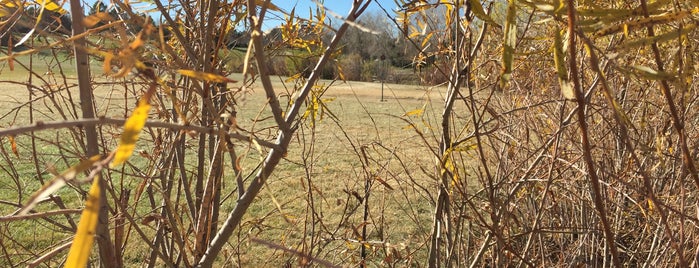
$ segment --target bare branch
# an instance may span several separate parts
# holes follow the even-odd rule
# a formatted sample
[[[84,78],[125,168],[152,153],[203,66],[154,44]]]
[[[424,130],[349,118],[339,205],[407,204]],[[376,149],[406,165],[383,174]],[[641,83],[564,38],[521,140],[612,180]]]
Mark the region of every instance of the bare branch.
[[[6,216],[0,217],[0,222],[9,222],[13,221],[30,219],[41,218],[58,215],[73,214],[77,214],[83,211],[80,209],[61,209],[63,210],[58,210],[28,214],[20,215],[16,215]]]
[[[269,152],[262,167],[245,192],[239,199],[234,209],[229,213],[228,217],[224,222],[220,230],[212,240],[206,252],[196,267],[211,267],[216,257],[228,240],[257,195],[284,155],[292,138],[293,130],[285,131],[282,128],[277,138],[277,143],[281,148],[281,150],[273,149]],[[303,102],[306,98],[317,80],[323,67],[337,47],[341,38],[350,26],[346,21],[341,25],[330,43],[325,50],[298,96],[294,99],[294,103],[290,110],[288,111],[285,124],[280,124],[280,128],[285,125],[288,127],[297,117]],[[354,21],[366,7],[370,1],[364,2],[360,0],[355,0],[347,18],[350,21]],[[260,53],[256,53],[256,56],[264,56]],[[248,3],[254,5],[254,0]]]
[[[115,125],[120,126],[124,124],[126,119],[100,117],[91,119],[81,119],[69,121],[49,122],[36,122],[34,125],[18,127],[14,127],[0,130],[0,136],[14,136],[37,131],[87,126],[108,125]],[[186,125],[157,121],[147,121],[145,127],[164,128],[181,131],[191,131],[199,133],[204,133],[216,136],[222,134],[217,128],[200,126],[190,124]],[[281,149],[280,145],[251,136],[248,136],[237,133],[225,133],[225,135],[235,139],[247,142],[252,142],[253,140],[262,146],[274,149]]]

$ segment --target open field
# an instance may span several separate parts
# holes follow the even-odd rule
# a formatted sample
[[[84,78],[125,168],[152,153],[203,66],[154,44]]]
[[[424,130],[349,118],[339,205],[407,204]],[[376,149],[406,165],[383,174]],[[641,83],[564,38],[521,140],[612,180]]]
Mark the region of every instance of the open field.
[[[326,258],[334,262],[356,263],[360,246],[353,231],[363,225],[360,195],[364,197],[366,188],[366,168],[382,182],[372,181],[369,211],[371,222],[367,239],[376,244],[371,247],[371,254],[386,254],[387,248],[407,255],[424,254],[425,242],[422,238],[429,234],[431,219],[430,190],[437,184],[423,172],[433,170],[436,158],[425,145],[423,138],[436,142],[433,125],[443,102],[445,87],[431,88],[390,84],[384,85],[385,101],[381,102],[381,83],[322,81],[318,85],[331,85],[323,97],[328,108],[312,127],[308,122],[303,125],[299,136],[250,211],[239,231],[241,235],[291,247],[299,247],[298,241],[304,241],[310,221],[322,221],[325,230],[321,232]],[[80,139],[74,133],[45,131],[34,136],[17,136],[18,155],[8,154],[1,167],[5,170],[0,188],[0,199],[23,201],[48,178],[51,170],[62,170],[75,163],[80,152],[77,148],[63,148],[61,141]],[[0,125],[4,127],[30,125],[29,101],[33,99],[31,120],[44,122],[69,120],[80,112],[64,103],[78,103],[74,77],[68,73],[64,80],[69,90],[60,86],[52,87],[50,80],[64,78],[47,75],[30,97],[26,84],[26,73],[3,71],[0,76],[2,90],[0,94]],[[32,244],[31,253],[21,258],[28,260],[53,248],[56,243],[70,238],[70,231],[37,226],[36,221],[6,223],[3,228],[5,238]],[[122,118],[129,114],[136,101],[128,80],[114,83],[98,77],[94,83],[98,116]],[[258,119],[266,117],[264,94],[257,83],[238,96],[238,124],[243,132],[266,128],[267,121]],[[237,258],[241,263],[279,266],[290,256],[259,243],[237,249],[237,253],[223,258]],[[129,176],[112,178],[116,192],[136,191],[155,169],[145,153],[131,159]],[[262,155],[251,144],[239,143],[237,151],[248,155],[241,165],[245,171],[254,171],[254,165]],[[61,190],[58,194],[67,207],[81,207],[84,192],[78,188]],[[149,251],[146,245],[133,244],[124,252],[125,258],[135,265],[148,258],[140,253]],[[137,152],[153,152],[153,138],[163,133],[157,129],[146,129]],[[293,85],[282,83],[285,78],[280,77],[273,80],[283,103]],[[118,126],[103,126],[102,132],[109,146],[115,147],[114,133],[118,133]],[[143,201],[131,200],[137,209],[136,217],[144,218],[153,213]],[[363,169],[360,147],[373,162]],[[1,210],[6,216],[17,208],[5,205]],[[233,200],[224,199],[223,211],[231,209]],[[418,117],[406,113],[424,108],[424,114]],[[233,182],[224,182],[224,191],[232,191]],[[58,235],[50,237],[41,236],[47,229]],[[196,143],[187,145],[192,154],[196,154]],[[53,206],[40,206],[39,210],[53,210]],[[37,149],[37,156],[30,154],[34,145]],[[417,136],[415,128],[424,133],[424,137]],[[232,75],[232,79],[243,80],[239,75]],[[7,140],[3,138],[3,145],[7,150]],[[423,189],[415,188],[417,180]],[[20,227],[24,232],[13,232]],[[419,122],[410,127],[411,121]],[[270,141],[274,133],[268,133]],[[77,222],[77,214],[71,219]]]

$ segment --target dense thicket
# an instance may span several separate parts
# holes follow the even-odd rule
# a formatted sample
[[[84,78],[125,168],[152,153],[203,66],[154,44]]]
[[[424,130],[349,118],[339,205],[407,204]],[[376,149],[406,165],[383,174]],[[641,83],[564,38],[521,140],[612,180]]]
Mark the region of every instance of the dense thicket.
[[[494,267],[563,266],[616,267],[695,266],[699,257],[697,143],[697,55],[697,1],[531,1],[527,0],[487,1],[398,1],[394,10],[364,0],[346,1],[351,10],[341,19],[330,17],[321,5],[306,16],[276,6],[277,1],[198,0],[192,2],[154,0],[147,14],[135,4],[117,1],[94,4],[84,19],[81,12],[68,13],[52,0],[45,3],[43,14],[36,4],[5,1],[0,6],[0,32],[5,39],[0,78],[5,91],[0,92],[0,257],[0,266],[75,265],[174,267],[259,266],[367,266]],[[284,18],[279,28],[262,29],[269,17]],[[352,82],[346,80],[404,82],[423,86]],[[80,10],[80,1],[71,0],[71,10]]]

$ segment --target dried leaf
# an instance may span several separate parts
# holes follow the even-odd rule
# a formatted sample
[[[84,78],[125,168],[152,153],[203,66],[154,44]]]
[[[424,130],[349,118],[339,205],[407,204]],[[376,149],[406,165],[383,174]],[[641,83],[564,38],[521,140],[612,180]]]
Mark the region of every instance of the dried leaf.
[[[561,92],[564,97],[569,100],[575,100],[576,98],[572,83],[570,81],[564,80],[560,80],[559,78],[559,83]]]
[[[18,158],[19,156],[19,155],[16,142],[14,136],[8,136],[9,141],[10,141],[12,151]]]
[[[129,45],[129,49],[131,49],[133,51],[137,50],[138,48],[142,46],[144,42],[143,37],[143,36],[145,29],[141,31],[140,31],[134,40]]]
[[[93,182],[88,194],[87,199],[86,206],[83,211],[77,228],[75,237],[71,246],[65,265],[65,267],[86,267],[90,254],[94,240],[98,220],[100,201],[100,193],[101,191],[99,182],[100,178],[98,174],[93,180]]]
[[[110,53],[106,53],[104,54],[103,67],[103,71],[105,75],[107,75],[111,74],[111,62],[114,57],[114,55]]]
[[[650,37],[646,37],[626,42],[615,49],[619,50],[623,50],[637,47],[642,46],[646,46],[650,45],[654,43],[661,43],[670,41],[675,40],[681,36],[685,36],[693,31],[697,27],[694,25],[690,25],[686,27],[679,30],[673,30],[667,33]]]
[[[195,79],[200,80],[218,83],[234,83],[238,81],[217,74],[188,70],[181,69],[177,71],[182,75],[190,77]]]
[[[634,66],[630,66],[634,69],[632,71],[637,74],[647,79],[652,80],[674,80],[676,76],[675,74],[671,73],[658,71],[649,67],[640,65],[632,65]]]
[[[33,34],[36,28],[36,25],[35,27],[29,30],[19,41],[19,42],[14,45],[14,47],[17,47],[21,45],[28,40]],[[37,20],[39,20],[38,17]],[[38,25],[38,22],[37,23]]]
[[[575,100],[575,94],[572,83],[568,79],[568,74],[565,62],[565,50],[564,43],[562,40],[561,32],[557,30],[554,30],[554,42],[553,49],[554,59],[554,63],[556,70],[561,93],[567,99],[571,100]]]
[[[691,15],[699,13],[699,8],[695,8],[691,10],[686,10],[675,12],[670,12],[658,15],[645,18],[637,19],[630,21],[626,22],[605,27],[595,33],[596,36],[603,36],[623,31],[627,31],[631,29],[635,29],[639,28],[658,24],[667,23],[683,19]]]
[[[430,4],[425,1],[412,1],[408,3],[406,3],[403,7],[404,11],[408,13],[422,12],[432,7]]]
[[[375,176],[374,179],[380,183],[385,187],[390,190],[394,190],[389,184],[378,176]]]
[[[471,12],[478,18],[482,20],[495,26],[500,27],[500,25],[496,22],[485,12],[481,3],[479,0],[469,0],[469,2],[471,6]]]
[[[282,12],[281,8],[280,8],[274,4],[269,1],[262,0],[259,0],[255,1],[258,6],[267,8],[267,9],[279,12]]]

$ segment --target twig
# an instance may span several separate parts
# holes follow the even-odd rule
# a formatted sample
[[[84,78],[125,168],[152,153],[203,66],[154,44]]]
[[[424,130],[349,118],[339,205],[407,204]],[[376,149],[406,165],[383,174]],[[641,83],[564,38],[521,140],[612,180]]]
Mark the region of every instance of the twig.
[[[694,181],[698,189],[699,187],[699,174],[697,170],[692,156],[687,144],[686,132],[684,130],[684,125],[674,100],[668,81],[664,79],[660,79],[660,88],[666,102],[672,120],[673,126],[678,133],[679,143],[686,168]],[[658,72],[664,72],[665,69],[657,43],[653,41],[651,47],[658,70]],[[640,3],[645,17],[648,17],[648,10],[646,0],[641,0]],[[649,38],[655,36],[652,25],[648,25],[647,29]]]
[[[32,213],[34,214],[16,215],[6,216],[0,217],[0,222],[7,222],[21,220],[32,219],[37,218],[41,218],[58,215],[72,214],[76,214],[82,212],[82,209],[63,209],[61,210],[57,210],[44,212]]]
[[[264,161],[263,165],[254,178],[243,195],[239,199],[237,204],[223,223],[221,228],[209,245],[204,255],[195,267],[211,267],[215,259],[232,234],[235,229],[239,224],[248,208],[256,198],[259,192],[280,161],[284,156],[289,145],[292,139],[293,130],[283,131],[283,125],[279,125],[280,131],[277,137],[277,143],[281,149],[272,149],[268,154]],[[286,115],[286,125],[290,126],[292,121],[296,120],[302,105],[315,83],[319,78],[321,70],[332,55],[339,44],[342,37],[349,27],[349,24],[345,21],[338,29],[334,37],[317,63],[303,88],[295,99],[294,103]],[[365,2],[360,0],[355,0],[349,13],[347,20],[354,21],[367,7],[371,0]],[[254,1],[250,1],[248,5],[254,5]],[[257,47],[258,53],[262,47]]]
[[[27,126],[15,127],[0,130],[0,136],[13,136],[38,131],[75,127],[106,125],[123,125],[127,119],[119,119],[113,118],[102,117],[98,118],[80,119],[68,121],[46,122],[38,121],[32,125]],[[186,125],[159,121],[147,121],[145,127],[165,128],[173,130],[188,131],[192,131],[200,133],[206,133],[212,135],[221,135],[217,128],[200,126],[187,124]],[[277,144],[251,136],[247,136],[236,133],[226,133],[225,135],[235,139],[248,142],[255,141],[260,145],[269,148],[280,150],[282,148]]]
[[[266,8],[262,9],[258,17],[254,7],[255,5],[255,1],[250,0],[248,3],[248,15],[253,27],[251,35],[251,39],[254,49],[254,56],[257,63],[260,81],[266,94],[267,100],[275,120],[281,131],[285,133],[290,132],[290,123],[285,121],[283,117],[283,112],[280,104],[273,87],[266,65],[266,59],[264,53],[264,45],[262,41],[262,23],[265,14]],[[270,1],[268,0],[264,2],[266,3]],[[262,7],[266,7],[266,4]]]
[[[586,164],[588,172],[591,194],[595,208],[601,221],[607,246],[610,250],[612,262],[615,267],[621,267],[618,252],[615,241],[615,236],[607,217],[601,192],[600,181],[594,166],[594,161],[592,157],[592,150],[588,134],[588,127],[586,119],[586,99],[581,87],[577,66],[577,52],[575,34],[576,20],[576,12],[573,0],[568,0],[567,4],[568,28],[569,36],[568,43],[570,76],[573,83],[573,87],[578,108],[577,114],[582,146],[583,158]]]
[[[286,252],[299,256],[303,258],[324,266],[329,267],[337,268],[342,267],[333,264],[328,261],[316,258],[313,257],[298,251],[291,249],[275,244],[271,243],[267,241],[255,238],[251,238],[251,241],[257,243],[261,244],[273,249],[277,249]]]
[[[66,243],[57,247],[49,252],[41,256],[35,260],[27,264],[27,267],[31,267],[30,268],[39,266],[40,264],[49,259],[53,257],[62,251],[68,248],[72,245],[73,241],[70,241]]]

